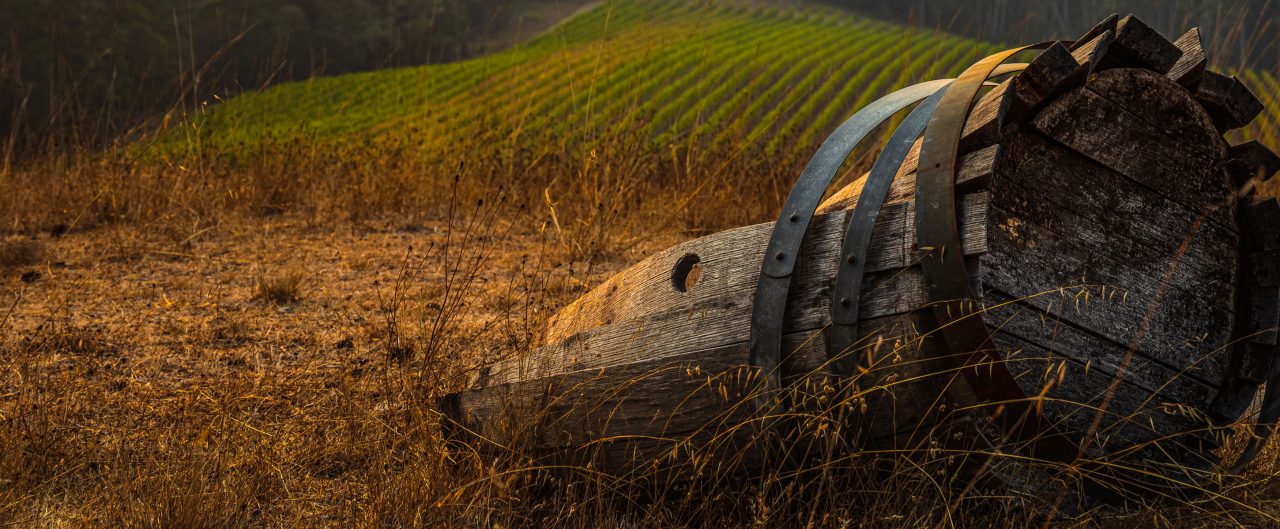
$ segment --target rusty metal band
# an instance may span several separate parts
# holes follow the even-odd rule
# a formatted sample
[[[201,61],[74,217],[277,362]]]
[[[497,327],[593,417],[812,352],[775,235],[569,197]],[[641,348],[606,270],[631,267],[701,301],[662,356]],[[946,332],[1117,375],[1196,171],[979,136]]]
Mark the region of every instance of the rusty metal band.
[[[852,151],[883,122],[905,108],[936,92],[950,83],[950,79],[920,83],[891,93],[862,108],[838,127],[820,146],[789,193],[768,243],[753,300],[749,342],[749,362],[760,379],[754,382],[756,409],[769,410],[777,405],[782,382],[780,367],[782,359],[782,343],[786,306],[791,281],[804,236],[822,198],[837,172]]]
[[[858,325],[862,286],[867,265],[873,231],[893,181],[916,141],[924,130],[946,89],[942,88],[918,105],[893,133],[873,164],[850,216],[842,246],[831,299],[831,325],[828,336],[828,355],[832,371],[839,378],[850,379],[858,372],[857,358],[851,354],[853,347],[861,338]],[[999,65],[992,74],[992,77],[1018,72],[1028,66],[1024,63]]]
[[[1274,339],[1251,345],[1247,338],[1237,345],[1242,357],[1254,355],[1248,348],[1254,345],[1269,353],[1265,370],[1259,377],[1248,373],[1238,373],[1227,381],[1215,404],[1231,400],[1228,412],[1216,419],[1229,423],[1241,417],[1255,398],[1259,385],[1264,386],[1259,412],[1252,430],[1252,434],[1243,451],[1228,468],[1230,473],[1241,473],[1257,457],[1275,431],[1280,420],[1280,357],[1280,346]],[[1260,265],[1255,259],[1266,251],[1280,249],[1264,241],[1263,233],[1277,228],[1246,215],[1242,206],[1239,212],[1243,228],[1239,253],[1243,260],[1240,277],[1249,278],[1242,289],[1237,312],[1237,335],[1244,336],[1260,331],[1276,331],[1253,327],[1261,323],[1250,322],[1252,315],[1246,316],[1249,311],[1270,309],[1272,315],[1280,311],[1280,299],[1262,294],[1263,290],[1276,288],[1272,283],[1261,279],[1254,268]]]
[[[1046,420],[1018,384],[999,353],[982,316],[980,305],[971,288],[958,228],[955,188],[958,150],[965,122],[983,82],[1000,64],[1020,52],[1046,48],[1051,42],[1007,50],[990,56],[969,67],[947,90],[925,129],[917,175],[916,214],[917,242],[927,289],[940,335],[951,357],[978,398],[995,406],[994,417],[1007,437],[1025,446],[1031,457],[1062,463],[1077,469],[1090,463],[1082,460],[1082,449]]]

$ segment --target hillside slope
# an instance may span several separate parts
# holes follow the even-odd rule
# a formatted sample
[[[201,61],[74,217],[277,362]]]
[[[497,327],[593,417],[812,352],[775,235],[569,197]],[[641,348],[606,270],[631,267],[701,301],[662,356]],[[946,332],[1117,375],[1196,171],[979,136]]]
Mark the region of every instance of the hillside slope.
[[[599,5],[528,43],[500,54],[463,62],[339,76],[283,85],[217,105],[189,124],[200,131],[204,146],[224,155],[252,152],[300,139],[323,144],[378,143],[448,149],[455,141],[479,137],[510,141],[523,136],[569,139],[589,138],[627,127],[638,127],[653,140],[754,140],[771,151],[818,141],[851,111],[890,89],[916,81],[955,73],[995,46],[957,37],[864,20],[832,9],[792,8],[733,2],[708,8],[695,1],[642,0]]]
[[[843,118],[875,97],[905,84],[954,74],[998,46],[941,33],[866,20],[832,8],[790,7],[741,2],[718,3],[710,8],[698,2],[673,0],[639,0],[602,3],[526,44],[498,54],[464,62],[345,75],[283,85],[209,107],[207,114],[188,123],[187,134],[168,134],[166,151],[185,150],[192,130],[199,130],[199,148],[221,155],[270,154],[275,146],[301,141],[329,146],[380,146],[400,152],[445,153],[476,140],[537,151],[545,141],[557,145],[634,128],[658,144],[693,141],[756,146],[767,156],[806,150],[818,142]],[[1267,100],[1271,112],[1253,131],[1276,146],[1277,79],[1271,73],[1245,72],[1246,81]]]

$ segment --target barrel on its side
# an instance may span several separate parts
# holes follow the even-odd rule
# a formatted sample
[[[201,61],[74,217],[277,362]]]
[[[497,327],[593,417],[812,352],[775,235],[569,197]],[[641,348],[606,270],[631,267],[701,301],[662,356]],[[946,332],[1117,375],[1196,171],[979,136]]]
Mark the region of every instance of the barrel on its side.
[[[1071,56],[1088,71],[1078,78],[1014,78],[982,96],[966,124],[956,184],[960,234],[972,286],[983,307],[983,318],[1018,385],[1048,420],[1091,459],[1191,483],[1215,469],[1224,427],[1237,419],[1269,372],[1275,349],[1276,280],[1268,275],[1267,218],[1276,201],[1239,195],[1258,176],[1271,177],[1274,155],[1255,144],[1232,148],[1222,133],[1248,123],[1262,109],[1238,81],[1206,71],[1195,30],[1174,45],[1128,17],[1102,35],[1085,38]],[[752,298],[773,224],[759,224],[695,239],[655,254],[606,282],[560,312],[549,326],[545,348],[492,367],[470,389],[450,396],[444,409],[462,432],[491,447],[520,447],[626,477],[679,468],[684,476],[753,470],[769,457],[756,409],[745,393],[760,376],[748,366],[748,344]],[[919,263],[914,212],[916,157],[914,152],[900,170],[875,228],[859,311],[865,338],[851,351],[867,370],[847,389],[832,379],[824,329],[830,324],[830,294],[849,210],[861,191],[860,180],[825,202],[806,235],[787,303],[783,376],[798,404],[835,413],[803,415],[801,429],[818,435],[856,427],[865,445],[898,450],[935,446],[940,433],[1000,412],[1000,404],[980,401],[941,343]],[[987,439],[998,450],[999,433]]]

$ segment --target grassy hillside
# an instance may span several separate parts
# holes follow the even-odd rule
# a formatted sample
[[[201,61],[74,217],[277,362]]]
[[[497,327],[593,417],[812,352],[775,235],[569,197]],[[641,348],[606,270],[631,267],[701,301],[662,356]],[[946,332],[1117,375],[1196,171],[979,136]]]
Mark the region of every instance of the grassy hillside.
[[[590,238],[604,241],[624,217],[643,233],[705,231],[761,221],[772,214],[817,144],[854,110],[900,86],[955,74],[998,46],[941,32],[874,21],[831,7],[736,0],[708,3],[695,0],[614,0],[598,3],[530,41],[494,55],[460,62],[317,78],[208,102],[184,115],[176,115],[154,136],[104,158],[96,152],[48,167],[0,172],[0,219],[13,230],[178,218],[196,226],[216,221],[222,213],[302,211],[318,218],[438,217],[455,178],[472,183],[459,190],[466,199],[492,198],[500,188],[511,201],[555,216],[550,220],[574,237],[578,226],[592,226]],[[1272,73],[1250,71],[1240,74],[1269,105],[1269,113],[1243,133],[1280,147],[1280,85]],[[857,155],[843,178],[868,165],[869,156]],[[37,202],[53,206],[33,213],[22,205]]]
[[[273,146],[298,141],[337,147],[406,149],[438,156],[478,139],[525,149],[548,149],[567,141],[597,138],[635,127],[657,145],[691,141],[756,147],[765,156],[804,154],[855,109],[894,88],[918,81],[951,75],[998,47],[939,32],[907,28],[864,19],[831,9],[786,7],[761,3],[731,2],[706,6],[696,1],[640,0],[627,2],[605,2],[526,44],[496,55],[464,62],[341,76],[283,85],[215,106],[189,126],[199,131],[200,148],[212,153],[237,156],[271,152]],[[1273,99],[1280,86],[1270,73],[1246,72],[1244,77],[1257,93]],[[1276,145],[1274,114],[1255,131]],[[171,134],[170,150],[187,146],[188,135]]]
[[[546,139],[582,140],[636,127],[657,144],[695,139],[701,142],[752,143],[768,154],[807,146],[819,140],[854,109],[893,88],[921,80],[954,73],[996,47],[950,35],[870,21],[828,9],[783,7],[758,3],[725,3],[710,7],[690,1],[642,0],[603,3],[524,45],[496,55],[464,62],[341,76],[283,85],[212,107],[190,126],[199,131],[204,150],[234,156],[270,150],[272,145],[301,140],[336,146],[356,144],[443,151],[478,138],[535,148]],[[172,146],[186,146],[187,135],[171,134]]]

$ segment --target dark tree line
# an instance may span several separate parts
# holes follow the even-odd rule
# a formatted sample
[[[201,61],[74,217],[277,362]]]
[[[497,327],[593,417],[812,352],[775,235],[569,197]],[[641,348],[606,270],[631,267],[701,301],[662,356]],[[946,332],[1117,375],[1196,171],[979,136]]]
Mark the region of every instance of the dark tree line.
[[[894,0],[823,0],[879,19],[939,28],[965,35],[1014,45],[1052,38],[1070,39],[1080,35],[1111,13],[1134,14],[1173,40],[1191,26],[1199,26],[1211,57],[1220,66],[1244,66],[1274,68],[1280,63],[1280,51],[1274,43],[1277,28],[1275,19],[1280,13],[1280,2],[1273,0]]]
[[[0,0],[0,131],[4,149],[80,144],[112,138],[186,100],[187,104],[269,84],[317,75],[453,60],[473,54],[476,41],[505,30],[512,24],[512,4],[531,4],[535,0]]]

